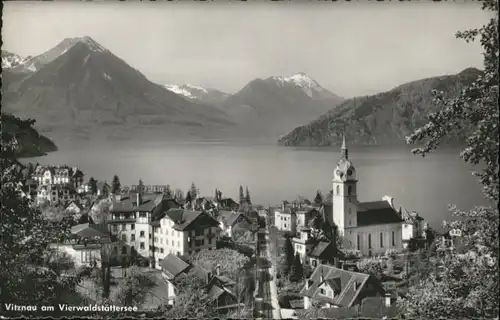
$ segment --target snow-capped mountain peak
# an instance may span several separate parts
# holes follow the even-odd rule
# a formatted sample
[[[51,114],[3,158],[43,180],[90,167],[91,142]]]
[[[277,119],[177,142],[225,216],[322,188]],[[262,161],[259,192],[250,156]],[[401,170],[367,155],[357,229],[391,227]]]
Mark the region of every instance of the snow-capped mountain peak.
[[[191,99],[202,99],[205,95],[210,94],[216,92],[222,94],[224,94],[223,93],[213,89],[207,89],[200,86],[198,86],[190,84],[184,84],[180,85],[174,84],[165,84],[164,87],[169,90],[175,93]]]
[[[2,50],[1,52],[2,60],[2,69],[8,69],[16,67],[25,63],[30,57],[25,58],[13,53],[6,51]]]
[[[91,51],[98,52],[104,52],[108,50],[91,38],[87,36],[85,36],[83,37],[75,38],[75,41],[78,42],[85,44]]]
[[[312,97],[314,93],[321,93],[326,90],[320,86],[316,81],[303,72],[299,72],[294,74],[290,76],[276,76],[271,78],[281,85],[293,85],[302,89],[308,96]]]

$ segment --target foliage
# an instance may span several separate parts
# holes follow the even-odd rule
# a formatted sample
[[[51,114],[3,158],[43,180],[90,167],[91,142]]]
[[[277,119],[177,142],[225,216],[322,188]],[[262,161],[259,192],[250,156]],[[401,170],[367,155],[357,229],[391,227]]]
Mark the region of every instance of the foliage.
[[[429,115],[429,123],[417,130],[407,138],[407,143],[413,143],[425,141],[424,147],[413,149],[414,153],[424,156],[432,150],[437,148],[443,139],[454,132],[455,128],[462,126],[464,121],[471,125],[474,129],[467,138],[467,147],[462,151],[461,156],[466,162],[474,165],[483,164],[485,169],[474,173],[479,179],[484,189],[485,196],[494,201],[498,201],[499,186],[498,175],[498,151],[499,147],[498,128],[499,119],[498,98],[498,37],[497,33],[498,25],[498,1],[483,1],[483,10],[493,11],[495,14],[488,23],[481,28],[456,33],[457,38],[463,39],[467,42],[474,41],[478,36],[484,51],[484,73],[478,76],[472,84],[463,88],[459,94],[452,98],[445,98],[444,93],[436,90],[433,92],[436,105],[439,107],[438,111]]]
[[[21,196],[16,186],[23,179],[21,169],[22,167],[17,160],[19,144],[22,133],[18,131],[7,132],[2,127],[1,138],[2,151],[0,160],[1,174],[0,192],[1,212],[0,233],[2,237],[0,252],[2,263],[0,270],[0,283],[2,283],[2,289],[0,293],[0,300],[20,305],[53,305],[61,302],[61,292],[75,292],[75,286],[80,282],[81,278],[79,274],[62,275],[62,271],[50,260],[45,259],[50,244],[65,241],[69,236],[69,225],[64,223],[54,223],[44,218],[42,214],[29,199]],[[30,120],[26,121],[19,120],[19,126],[26,130],[30,129],[34,122]]]
[[[191,191],[189,191],[186,193],[185,202],[185,203],[190,204],[190,206],[193,200],[192,196],[191,195]]]
[[[386,250],[384,255],[388,258],[395,259],[398,253],[399,252],[395,249],[391,249],[391,248]]]
[[[89,180],[88,185],[89,183],[89,190],[92,195],[96,195],[98,191],[97,182],[92,176]]]
[[[40,134],[32,127],[35,122],[34,120],[22,120],[19,118],[2,112],[0,115],[1,130],[7,132],[16,136],[18,146],[14,152],[16,157],[33,157],[45,155],[48,152],[57,151],[57,146],[48,138]]]
[[[381,262],[377,259],[370,258],[366,258],[359,261],[358,261],[356,265],[359,271],[363,273],[369,274],[380,280],[382,279],[383,273],[383,266]]]
[[[139,306],[143,304],[150,289],[157,285],[155,283],[147,273],[141,272],[139,268],[135,266],[133,266],[128,269],[126,274],[124,278],[119,281],[116,293],[113,299],[118,305],[127,306]]]
[[[280,263],[280,268],[281,273],[285,276],[289,276],[293,266],[295,258],[294,249],[290,238],[286,238],[285,240],[284,247],[284,254]]]
[[[234,250],[225,248],[224,249],[212,250],[204,249],[194,254],[190,257],[191,263],[195,264],[209,271],[214,271],[218,264],[220,267],[220,273],[227,276],[232,279],[236,279],[240,274],[241,270],[248,262],[249,258]]]
[[[101,192],[101,196],[104,198],[108,198],[109,196],[109,185],[105,182],[104,182]]]
[[[320,190],[317,190],[317,191],[314,201],[315,204],[319,205],[323,203],[323,198],[322,194]]]
[[[145,188],[144,183],[141,177],[138,182],[137,188],[137,192],[139,192],[140,193],[145,191]]]
[[[298,251],[295,255],[294,261],[291,268],[289,279],[293,282],[297,282],[301,281],[304,277],[304,274],[303,265],[301,261]]]
[[[196,186],[194,182],[193,181],[190,187],[189,192],[192,200],[194,200],[198,198],[199,196],[199,191]]]
[[[362,256],[360,250],[352,249],[344,249],[343,252],[345,259],[346,260],[356,260],[361,258]]]
[[[217,316],[214,311],[216,308],[215,302],[210,300],[205,290],[201,289],[189,290],[183,288],[179,295],[175,298],[175,302],[172,308],[164,312],[164,317],[168,319],[179,319],[183,318],[194,319],[203,319],[216,318]]]
[[[121,184],[118,176],[116,175],[115,174],[112,181],[112,185],[111,192],[113,194],[118,194],[121,190]]]
[[[243,187],[244,186],[240,185],[239,190],[239,202],[241,206],[245,201],[245,197],[243,189]]]
[[[499,283],[498,274],[498,239],[499,217],[498,209],[477,206],[466,213],[452,206],[454,214],[462,218],[449,224],[450,229],[459,229],[462,233],[460,239],[465,253],[449,252],[436,258],[440,268],[432,273],[417,286],[411,288],[407,297],[398,301],[400,305],[410,317],[441,317],[458,319],[467,318],[493,318],[498,316]],[[442,93],[436,93],[436,100],[442,110],[430,116],[430,123],[413,133],[407,140],[411,143],[427,139],[423,148],[415,149],[414,153],[424,155],[437,147],[444,137],[450,134],[455,126],[460,126],[462,122],[468,123],[475,128],[467,140],[467,147],[462,153],[463,160],[474,165],[481,164],[483,170],[474,173],[480,180],[486,198],[498,202],[498,101],[498,40],[496,31],[498,27],[498,1],[484,1],[483,10],[493,11],[494,17],[482,28],[457,33],[457,37],[462,38],[469,42],[479,36],[484,52],[484,73],[471,85],[466,87],[453,99],[445,99]]]
[[[174,196],[174,195],[170,186],[171,185],[167,185],[166,188],[165,193],[166,197],[169,197],[170,198]]]
[[[251,199],[249,191],[248,186],[246,186],[245,193],[245,202],[249,204],[251,204]]]
[[[182,190],[180,189],[175,189],[174,198],[175,200],[179,202],[183,202],[185,198],[184,199],[184,194]]]

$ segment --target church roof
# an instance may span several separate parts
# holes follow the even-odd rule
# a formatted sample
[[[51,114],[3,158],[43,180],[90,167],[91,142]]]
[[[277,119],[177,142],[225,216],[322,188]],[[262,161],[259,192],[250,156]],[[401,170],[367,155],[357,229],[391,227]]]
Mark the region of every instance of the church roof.
[[[358,203],[357,208],[357,226],[365,226],[378,224],[399,223],[403,221],[398,213],[387,201],[383,200],[381,201],[374,201],[368,202]]]

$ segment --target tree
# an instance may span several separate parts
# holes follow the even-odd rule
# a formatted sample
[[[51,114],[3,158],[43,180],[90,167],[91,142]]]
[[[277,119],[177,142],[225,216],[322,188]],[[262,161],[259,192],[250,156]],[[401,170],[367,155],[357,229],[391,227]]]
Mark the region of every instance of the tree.
[[[42,214],[27,197],[22,197],[16,186],[23,179],[22,173],[18,168],[22,167],[18,161],[16,156],[20,147],[18,143],[19,134],[9,128],[9,123],[4,120],[4,115],[0,114],[0,118],[2,127],[1,136],[0,172],[1,176],[0,187],[0,215],[1,219],[0,230],[2,237],[0,252],[2,263],[0,270],[0,282],[2,286],[0,301],[21,305],[55,305],[59,303],[64,303],[62,294],[69,291],[76,295],[75,287],[80,282],[81,278],[79,274],[60,276],[62,272],[55,269],[53,264],[47,262],[44,257],[49,249],[50,244],[65,241],[69,236],[69,226],[65,223],[54,223],[44,218]],[[15,118],[21,128],[32,129],[34,121]]]
[[[183,202],[184,200],[184,194],[182,190],[180,189],[175,189],[174,198],[175,200],[179,202]]]
[[[105,198],[109,197],[109,186],[106,181],[105,181],[102,188],[101,193],[102,197]]]
[[[221,275],[225,275],[234,280],[239,277],[241,269],[248,263],[250,259],[244,255],[235,250],[225,248],[223,249],[212,250],[204,249],[192,255],[190,259],[192,263],[211,271],[215,270],[216,266],[219,265]]]
[[[173,193],[171,188],[170,185],[167,185],[166,187],[165,194],[166,196],[171,198],[173,197]]]
[[[139,179],[137,188],[137,192],[142,193],[145,191],[145,187],[142,179],[143,178]]]
[[[243,192],[243,187],[244,186],[240,185],[239,190],[239,201],[240,205],[243,205],[245,201],[244,190]]]
[[[112,185],[111,192],[112,194],[116,194],[120,193],[121,189],[121,184],[118,176],[116,175],[115,174],[112,181]]]
[[[192,182],[192,183],[189,190],[190,195],[192,200],[196,200],[197,199],[199,195],[198,190],[194,182]]]
[[[248,188],[248,187],[247,185],[245,192],[245,201],[247,204],[251,204],[251,200],[250,195]]]
[[[112,299],[119,305],[126,306],[139,306],[143,304],[145,300],[147,295],[150,291],[156,284],[152,278],[146,273],[141,272],[139,268],[133,265],[127,272],[125,276],[120,280],[118,284],[116,293]]]
[[[366,259],[361,260],[356,264],[359,271],[363,273],[369,274],[376,278],[380,280],[382,279],[383,271],[382,263],[375,259],[370,258],[366,258]]]
[[[323,197],[320,190],[317,190],[316,196],[314,200],[314,203],[318,205],[321,205],[323,202]]]
[[[190,204],[188,205],[192,206],[192,202],[193,200],[191,195],[191,191],[189,191],[186,193],[185,202],[185,203]]]
[[[286,238],[285,240],[284,249],[284,255],[281,262],[281,270],[283,275],[285,276],[289,276],[295,259],[294,249],[290,238]]]
[[[498,316],[499,308],[497,302],[499,298],[498,289],[498,236],[499,218],[498,209],[487,207],[476,207],[467,212],[460,211],[455,207],[450,207],[454,214],[462,219],[451,223],[449,228],[461,230],[461,239],[465,253],[452,252],[437,258],[437,262],[441,267],[440,271],[434,271],[416,286],[411,288],[405,299],[400,299],[398,303],[408,316],[422,318],[431,316],[435,318],[493,318]],[[430,122],[407,138],[408,143],[425,141],[424,147],[412,150],[416,154],[424,155],[438,147],[440,142],[456,128],[467,124],[474,129],[467,139],[467,147],[460,153],[464,161],[473,165],[481,164],[482,170],[474,173],[482,184],[485,197],[493,202],[498,202],[498,121],[499,117],[498,102],[498,39],[497,35],[498,21],[498,1],[483,1],[482,9],[495,13],[489,22],[481,28],[457,33],[457,37],[469,42],[480,36],[480,41],[484,51],[484,71],[473,84],[463,89],[456,97],[449,99],[445,98],[442,93],[434,92],[436,101],[441,107],[437,113],[430,115]]]
[[[490,1],[482,3],[483,10],[492,11],[494,15],[489,22],[481,28],[459,32],[455,35],[467,42],[474,41],[478,36],[484,51],[484,71],[471,86],[465,88],[455,97],[448,99],[440,92],[434,91],[435,101],[439,106],[439,111],[429,116],[429,123],[417,130],[407,138],[407,143],[425,142],[424,147],[414,149],[413,153],[424,156],[432,150],[437,148],[442,140],[453,132],[455,128],[460,128],[464,126],[464,122],[471,125],[474,129],[467,139],[467,146],[461,153],[462,158],[468,163],[474,165],[481,163],[485,167],[480,171],[474,173],[483,186],[485,197],[494,201],[498,201],[499,188],[498,171],[498,151],[499,147],[498,128],[499,119],[498,96],[498,37],[497,33],[498,23],[498,0]]]
[[[89,188],[90,192],[92,195],[96,195],[98,191],[97,182],[92,176],[89,180],[88,185],[89,183]]]
[[[304,277],[304,272],[302,263],[298,251],[295,255],[294,263],[293,264],[290,273],[290,281],[294,282],[298,282],[302,280]]]

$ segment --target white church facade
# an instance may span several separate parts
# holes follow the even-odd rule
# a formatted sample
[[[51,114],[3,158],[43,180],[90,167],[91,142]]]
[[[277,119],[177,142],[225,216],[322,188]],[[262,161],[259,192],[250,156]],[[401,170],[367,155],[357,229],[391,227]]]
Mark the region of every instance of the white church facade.
[[[344,247],[347,249],[359,250],[363,256],[383,255],[388,249],[402,250],[402,242],[402,226],[403,222],[400,210],[396,210],[393,203],[393,198],[384,195],[381,201],[362,202],[358,201],[357,186],[358,182],[355,167],[349,159],[344,136],[341,152],[341,158],[334,169],[333,176],[333,190],[331,210],[329,220],[337,225],[340,234],[344,239]]]

